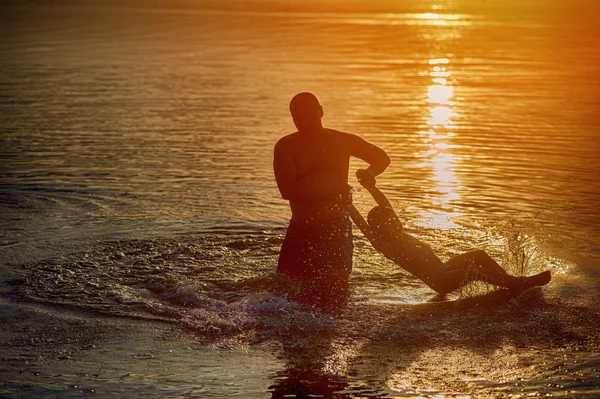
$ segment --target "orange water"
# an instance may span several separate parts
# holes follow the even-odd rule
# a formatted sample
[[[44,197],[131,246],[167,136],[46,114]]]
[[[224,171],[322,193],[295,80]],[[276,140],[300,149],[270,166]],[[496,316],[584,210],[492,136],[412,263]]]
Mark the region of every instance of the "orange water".
[[[134,5],[29,4],[2,8],[0,48],[0,229],[0,255],[5,273],[18,273],[19,264],[67,255],[96,265],[84,273],[85,281],[108,282],[97,303],[78,274],[64,275],[65,286],[46,285],[54,275],[35,265],[33,281],[21,300],[35,299],[73,306],[85,300],[95,310],[131,316],[122,301],[152,301],[145,286],[132,293],[127,286],[145,281],[148,271],[127,273],[118,259],[140,257],[179,283],[192,284],[182,269],[207,266],[195,275],[196,282],[213,279],[216,264],[220,279],[240,280],[272,273],[290,210],[277,191],[272,172],[272,147],[278,138],[294,130],[287,109],[289,99],[299,91],[314,91],[325,108],[325,126],[357,134],[387,150],[393,163],[377,180],[413,233],[432,245],[445,258],[476,246],[507,262],[507,245],[517,239],[531,258],[526,273],[549,268],[555,280],[543,293],[553,308],[536,322],[549,323],[550,312],[558,312],[566,330],[578,330],[580,322],[566,319],[576,309],[596,314],[600,229],[598,162],[600,158],[600,46],[593,2],[485,3],[466,1],[348,2],[340,9],[334,2],[226,3],[156,2]],[[356,315],[343,319],[340,335],[353,337],[348,344],[332,338],[330,366],[358,351],[378,363],[391,348],[364,342],[383,338],[370,324],[391,329],[391,335],[401,340],[418,340],[420,333],[395,327],[386,307],[425,302],[433,294],[385,261],[357,234],[352,285]],[[465,360],[460,348],[431,346],[411,354],[413,363],[384,372],[385,389],[426,389],[408,377],[426,356]],[[486,317],[474,319],[493,338],[500,357],[514,354],[499,332],[503,315],[487,328]],[[484,373],[486,392],[513,392],[501,383],[528,373],[496,375]],[[354,202],[365,214],[373,203],[366,192],[357,191]],[[535,389],[556,378],[558,374],[531,376]],[[414,327],[443,334],[445,327],[421,321]],[[560,338],[553,336],[544,346],[550,358]],[[523,338],[535,322],[508,331]],[[183,245],[182,257],[170,263],[173,246]],[[188,310],[168,302],[172,313],[187,315]],[[487,360],[476,356],[474,368],[488,369]],[[464,326],[465,320],[450,320],[450,329]],[[96,243],[118,238],[117,243],[96,248]],[[120,292],[118,305],[112,302],[111,291]],[[584,338],[597,343],[595,329]],[[598,358],[587,354],[582,362],[595,362]],[[437,392],[453,392],[439,382]],[[565,297],[574,308],[558,306]],[[218,306],[210,311],[226,318]],[[530,345],[524,338],[514,345]],[[293,366],[282,373],[293,376]],[[352,170],[363,166],[355,159]]]

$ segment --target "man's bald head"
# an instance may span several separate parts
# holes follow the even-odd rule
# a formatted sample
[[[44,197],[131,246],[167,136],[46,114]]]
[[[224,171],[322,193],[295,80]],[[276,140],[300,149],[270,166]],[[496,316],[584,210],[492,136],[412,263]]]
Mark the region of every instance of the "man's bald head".
[[[290,111],[293,116],[297,115],[301,115],[305,113],[304,111],[315,109],[320,107],[320,104],[317,98],[314,94],[307,92],[303,92],[295,95],[292,99],[290,103]]]
[[[321,119],[323,115],[323,109],[317,98],[314,94],[307,92],[303,92],[295,95],[290,102],[290,110],[295,124],[299,131],[315,131],[322,128]]]

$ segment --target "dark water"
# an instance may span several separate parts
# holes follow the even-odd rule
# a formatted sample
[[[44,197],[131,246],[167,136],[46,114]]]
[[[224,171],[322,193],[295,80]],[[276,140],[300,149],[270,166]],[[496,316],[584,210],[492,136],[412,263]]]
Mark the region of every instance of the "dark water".
[[[503,397],[514,396],[595,397],[600,395],[599,260],[598,162],[600,158],[599,77],[600,54],[592,3],[556,3],[540,12],[535,3],[476,6],[469,2],[407,2],[385,11],[381,2],[340,11],[324,2],[315,11],[291,2],[288,8],[265,3],[196,4],[78,5],[56,2],[53,6],[34,3],[2,7],[0,50],[0,216],[2,319],[18,324],[9,309],[53,309],[54,335],[44,335],[43,321],[32,321],[21,339],[4,334],[1,394],[11,396],[46,395],[78,396],[88,388],[103,396],[124,396],[131,389],[144,396],[261,397],[314,394],[323,397]],[[294,302],[294,284],[272,276],[290,211],[277,192],[271,168],[273,143],[294,129],[286,108],[296,91],[315,91],[325,108],[325,125],[358,134],[387,150],[393,163],[377,182],[404,216],[406,227],[446,258],[472,248],[483,248],[516,274],[551,269],[553,283],[510,300],[501,292],[489,293],[478,306],[467,298],[484,288],[471,286],[458,302],[430,304],[433,292],[377,254],[358,233],[348,306],[329,314]],[[103,349],[82,346],[81,325],[101,324]],[[70,357],[32,366],[23,353],[37,358],[59,341]],[[158,343],[140,332],[145,322],[169,330]],[[373,201],[359,190],[354,201],[365,214]],[[128,328],[135,331],[131,340],[116,339]]]

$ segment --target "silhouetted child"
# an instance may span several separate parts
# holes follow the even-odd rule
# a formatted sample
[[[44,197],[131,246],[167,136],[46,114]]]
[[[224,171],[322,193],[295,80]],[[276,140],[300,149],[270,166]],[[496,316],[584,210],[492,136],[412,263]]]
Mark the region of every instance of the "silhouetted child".
[[[358,227],[377,250],[401,267],[420,279],[431,288],[442,295],[449,293],[472,281],[480,281],[519,292],[532,287],[546,285],[551,279],[551,272],[547,271],[528,277],[518,277],[509,275],[506,271],[483,250],[476,250],[459,255],[444,263],[427,244],[404,232],[402,224],[387,198],[376,186],[375,177],[366,170],[360,169],[356,174],[361,185],[370,192],[378,205],[368,213],[367,223],[353,204],[349,206],[350,216]]]

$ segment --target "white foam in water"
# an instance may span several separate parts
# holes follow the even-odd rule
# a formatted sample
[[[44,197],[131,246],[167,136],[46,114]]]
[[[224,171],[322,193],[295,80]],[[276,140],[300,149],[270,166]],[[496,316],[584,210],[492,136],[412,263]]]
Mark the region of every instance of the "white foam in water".
[[[234,317],[229,313],[221,313],[212,309],[203,309],[193,309],[185,312],[185,314],[180,320],[184,326],[198,332],[204,333],[209,336],[219,336],[226,337],[232,334],[238,334],[243,332],[244,325],[248,324],[248,321],[236,315]]]
[[[206,294],[197,292],[194,286],[179,287],[175,292],[180,301],[185,301],[186,305],[191,305],[192,309],[179,309],[182,315],[180,322],[186,327],[211,336],[219,335],[225,338],[231,335],[243,334],[248,335],[259,333],[269,337],[287,333],[297,329],[308,329],[318,327],[331,327],[335,325],[335,320],[330,316],[317,312],[306,306],[286,299],[270,292],[260,292],[252,293],[237,301],[229,303],[209,298]]]
[[[169,301],[172,301],[185,306],[191,306],[196,308],[227,309],[227,304],[225,301],[212,298],[207,295],[204,291],[205,287],[199,284],[179,284],[174,287],[164,292],[161,297]]]

